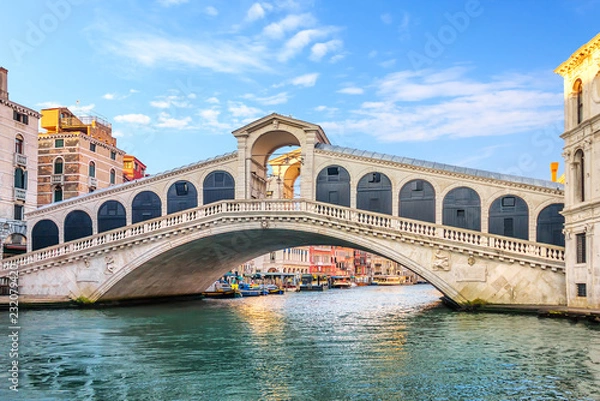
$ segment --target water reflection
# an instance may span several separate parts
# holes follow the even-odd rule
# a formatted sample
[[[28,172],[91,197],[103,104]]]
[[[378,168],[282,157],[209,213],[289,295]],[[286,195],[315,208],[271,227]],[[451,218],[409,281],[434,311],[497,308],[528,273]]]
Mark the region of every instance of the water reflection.
[[[30,400],[344,400],[467,400],[593,400],[600,381],[600,338],[597,327],[525,316],[453,313],[442,307],[436,307],[439,293],[429,286],[406,287],[368,287],[319,293],[295,293],[243,299],[199,301],[175,304],[95,310],[24,311],[22,315],[21,358],[21,390],[17,399]],[[0,399],[14,399],[4,385],[0,390]],[[7,384],[8,373],[2,370],[0,380]]]

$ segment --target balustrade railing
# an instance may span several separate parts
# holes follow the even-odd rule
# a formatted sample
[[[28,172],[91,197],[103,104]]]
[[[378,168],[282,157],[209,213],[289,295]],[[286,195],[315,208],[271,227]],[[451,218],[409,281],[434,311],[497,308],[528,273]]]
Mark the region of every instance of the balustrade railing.
[[[462,244],[493,248],[515,256],[521,255],[532,256],[555,262],[564,261],[564,248],[451,227],[396,217],[317,202],[298,200],[247,200],[233,201],[229,200],[203,206],[113,230],[103,233],[10,258],[3,262],[3,269],[7,269],[16,264],[22,266],[70,254],[76,252],[125,240],[138,238],[163,230],[184,225],[190,222],[199,222],[220,215],[246,215],[254,213],[275,216],[281,211],[292,214],[303,213],[319,216],[329,221],[335,221],[339,223],[353,223],[359,226],[382,230],[386,232],[418,235],[433,241],[445,240]]]

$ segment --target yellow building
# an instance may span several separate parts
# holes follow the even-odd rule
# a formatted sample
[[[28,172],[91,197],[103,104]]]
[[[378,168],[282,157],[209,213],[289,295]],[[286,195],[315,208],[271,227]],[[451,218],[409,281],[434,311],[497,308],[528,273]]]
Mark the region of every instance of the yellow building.
[[[124,163],[123,170],[123,175],[124,181],[132,181],[146,176],[146,165],[134,156],[132,155],[125,155],[123,158]]]
[[[112,135],[112,127],[110,123],[98,116],[76,116],[68,108],[61,107],[42,110],[41,127],[47,131],[38,134],[38,206],[71,198],[103,188],[123,182],[123,157],[125,152],[116,147],[116,139]]]

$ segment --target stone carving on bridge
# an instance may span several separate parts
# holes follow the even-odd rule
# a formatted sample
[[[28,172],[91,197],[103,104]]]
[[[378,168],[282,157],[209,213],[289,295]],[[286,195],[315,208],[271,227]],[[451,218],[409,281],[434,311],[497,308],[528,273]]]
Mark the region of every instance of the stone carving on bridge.
[[[114,258],[111,256],[106,256],[105,259],[106,265],[105,274],[113,274],[115,269]]]
[[[433,256],[432,270],[438,270],[449,271],[450,269],[450,262],[449,260],[450,256],[448,252],[437,249]]]

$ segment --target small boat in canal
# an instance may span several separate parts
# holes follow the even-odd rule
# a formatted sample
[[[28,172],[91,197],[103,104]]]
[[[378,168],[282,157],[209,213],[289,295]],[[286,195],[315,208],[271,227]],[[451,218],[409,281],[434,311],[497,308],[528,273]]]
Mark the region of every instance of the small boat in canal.
[[[353,285],[349,276],[332,276],[331,279],[331,288],[347,289],[352,287]]]
[[[329,289],[329,283],[328,279],[326,275],[310,274],[303,274],[301,277],[301,281],[297,291],[323,291]]]
[[[234,298],[240,294],[234,289],[226,282],[221,281],[217,281],[204,291],[200,294],[207,298],[215,298],[219,299],[230,298]]]
[[[238,290],[244,298],[245,297],[266,295],[269,293],[263,286],[257,285],[252,285],[245,282],[240,282],[239,285]]]
[[[374,275],[372,279],[372,285],[387,286],[391,286],[402,285],[406,283],[405,277],[396,275]]]

